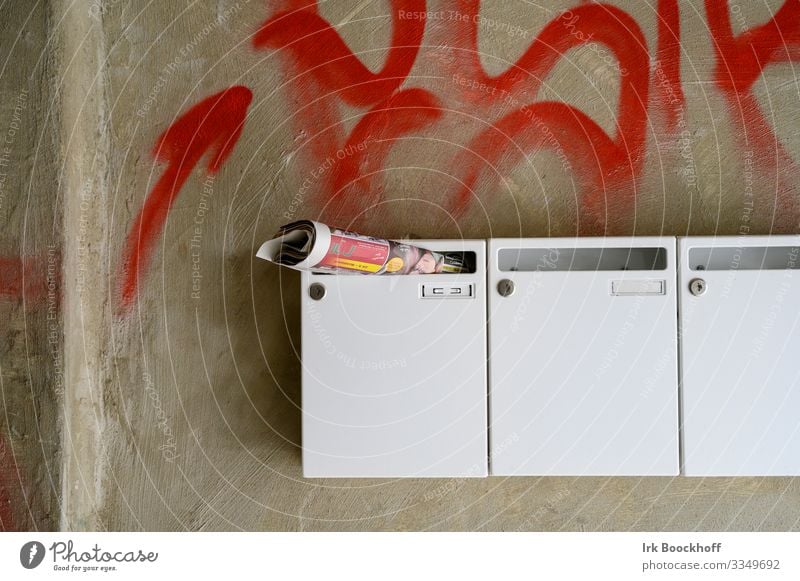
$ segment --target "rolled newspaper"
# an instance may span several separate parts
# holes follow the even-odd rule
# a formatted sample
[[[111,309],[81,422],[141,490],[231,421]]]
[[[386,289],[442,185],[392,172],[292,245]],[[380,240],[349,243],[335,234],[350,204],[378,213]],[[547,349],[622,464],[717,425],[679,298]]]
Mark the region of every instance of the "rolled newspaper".
[[[475,267],[469,263],[468,254],[460,252],[437,252],[406,243],[367,236],[335,228],[314,221],[302,220],[282,226],[274,238],[264,243],[257,252],[257,257],[299,270],[306,270],[319,273],[339,273],[391,275],[398,274],[427,274],[473,272]]]

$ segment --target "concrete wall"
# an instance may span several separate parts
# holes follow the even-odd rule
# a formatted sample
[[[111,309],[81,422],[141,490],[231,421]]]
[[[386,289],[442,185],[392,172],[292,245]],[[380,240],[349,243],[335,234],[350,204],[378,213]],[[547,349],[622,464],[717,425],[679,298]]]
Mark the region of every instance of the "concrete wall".
[[[798,1],[730,4],[723,0],[615,2],[605,6],[560,1],[487,3],[477,12],[470,2],[431,2],[420,19],[421,2],[327,2],[292,13],[301,1],[226,0],[186,3],[110,2],[57,3],[62,67],[77,80],[62,92],[63,184],[65,192],[64,321],[66,374],[63,526],[68,528],[305,530],[428,529],[467,530],[796,529],[800,520],[800,484],[794,479],[557,478],[446,480],[308,481],[300,476],[298,276],[254,260],[255,248],[281,224],[297,217],[309,217],[383,236],[454,237],[798,232],[799,94],[792,61],[798,55],[800,8]]]
[[[63,197],[58,182],[59,114],[52,33],[53,25],[48,4],[16,2],[3,7],[0,22],[0,226],[0,367],[0,530],[48,530],[58,527],[61,491],[59,411],[64,394],[60,283],[62,242],[61,211]]]

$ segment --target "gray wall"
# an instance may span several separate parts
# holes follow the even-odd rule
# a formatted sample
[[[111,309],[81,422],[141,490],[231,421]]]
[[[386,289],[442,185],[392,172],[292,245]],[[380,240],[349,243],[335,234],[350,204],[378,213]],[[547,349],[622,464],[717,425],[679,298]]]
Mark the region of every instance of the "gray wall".
[[[59,413],[64,393],[62,327],[61,317],[62,193],[58,184],[59,108],[52,18],[46,2],[17,2],[4,5],[0,22],[0,226],[0,327],[3,339],[0,343],[0,525],[0,530],[48,530],[58,527],[61,491],[60,420]]]

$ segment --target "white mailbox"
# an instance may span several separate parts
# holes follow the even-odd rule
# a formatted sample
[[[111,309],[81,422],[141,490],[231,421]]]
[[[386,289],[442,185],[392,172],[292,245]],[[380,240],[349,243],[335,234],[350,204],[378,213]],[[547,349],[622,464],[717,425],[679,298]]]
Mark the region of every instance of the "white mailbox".
[[[680,240],[680,306],[684,472],[688,476],[800,475],[800,271],[800,237],[794,236],[756,237],[684,238]]]
[[[491,474],[499,475],[674,475],[679,473],[675,238],[664,237],[616,238],[494,239],[489,245],[489,357]]]
[[[485,242],[456,240],[420,241],[414,243],[432,250],[474,252],[476,269],[472,274],[407,275],[390,276],[302,274],[302,428],[303,468],[305,477],[486,477],[488,469],[487,416]]]

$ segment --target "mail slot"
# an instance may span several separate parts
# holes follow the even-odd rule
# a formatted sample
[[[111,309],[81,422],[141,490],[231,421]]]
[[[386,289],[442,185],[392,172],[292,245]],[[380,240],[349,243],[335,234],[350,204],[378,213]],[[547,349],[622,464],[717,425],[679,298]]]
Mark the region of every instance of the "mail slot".
[[[774,236],[770,237],[747,237],[685,238],[680,240],[680,306],[684,471],[688,476],[761,476],[800,475],[800,310],[800,236]]]
[[[434,250],[473,252],[476,266],[475,273],[389,276],[302,274],[302,428],[303,470],[305,477],[480,477],[488,474],[485,241],[422,240],[417,245]]]
[[[675,238],[644,237],[640,238],[607,238],[493,239],[489,243],[488,291],[490,422],[491,474],[501,475],[676,475],[679,470]]]

